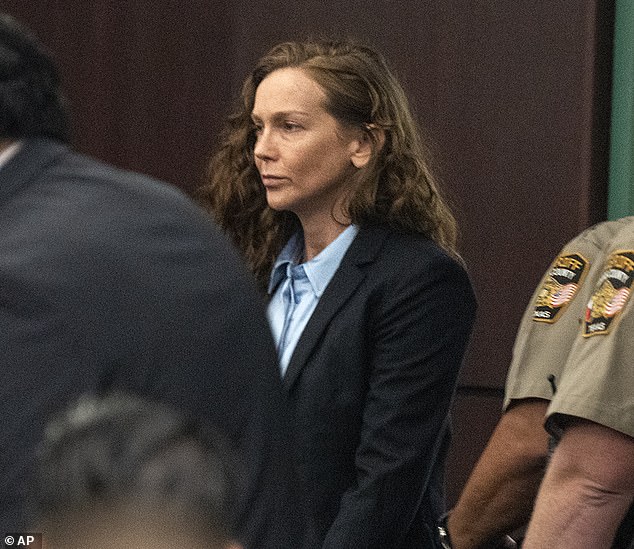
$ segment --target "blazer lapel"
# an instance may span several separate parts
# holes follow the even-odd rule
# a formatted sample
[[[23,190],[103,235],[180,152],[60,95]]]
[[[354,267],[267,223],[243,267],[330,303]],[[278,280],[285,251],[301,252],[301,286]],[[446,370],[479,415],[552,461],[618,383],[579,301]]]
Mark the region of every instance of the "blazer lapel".
[[[298,342],[283,379],[285,389],[290,390],[313,351],[320,341],[323,334],[330,321],[345,304],[365,277],[365,270],[363,266],[374,261],[387,233],[383,228],[376,226],[362,228],[348,250],[335,274],[321,297]]]

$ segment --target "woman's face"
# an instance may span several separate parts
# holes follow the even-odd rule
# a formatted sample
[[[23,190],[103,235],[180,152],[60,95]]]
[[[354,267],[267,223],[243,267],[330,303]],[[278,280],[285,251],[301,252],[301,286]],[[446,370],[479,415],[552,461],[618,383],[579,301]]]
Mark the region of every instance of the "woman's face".
[[[330,220],[334,211],[338,221],[350,176],[355,169],[353,162],[359,143],[359,131],[346,128],[324,109],[326,98],[325,91],[300,68],[284,68],[272,72],[261,82],[256,91],[252,118],[256,129],[255,162],[265,188],[269,206],[276,210],[287,210],[295,213],[303,223],[309,220]]]

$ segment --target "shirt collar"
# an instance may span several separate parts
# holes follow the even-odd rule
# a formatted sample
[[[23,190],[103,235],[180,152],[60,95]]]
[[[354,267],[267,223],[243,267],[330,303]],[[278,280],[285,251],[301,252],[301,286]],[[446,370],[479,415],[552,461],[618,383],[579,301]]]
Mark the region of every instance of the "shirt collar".
[[[268,290],[269,295],[272,295],[275,289],[282,280],[287,274],[288,265],[292,266],[297,264],[297,259],[301,256],[303,243],[301,241],[300,237],[301,233],[295,233],[289,240],[280,253],[274,264],[270,278]]]
[[[302,264],[305,273],[316,296],[320,297],[336,271],[350,245],[359,231],[358,226],[350,225],[332,242],[311,260]],[[297,258],[301,257],[303,250],[303,244],[300,233],[296,233],[289,240],[276,260],[271,274],[268,292],[271,296],[278,285],[290,272],[292,267],[297,266]]]

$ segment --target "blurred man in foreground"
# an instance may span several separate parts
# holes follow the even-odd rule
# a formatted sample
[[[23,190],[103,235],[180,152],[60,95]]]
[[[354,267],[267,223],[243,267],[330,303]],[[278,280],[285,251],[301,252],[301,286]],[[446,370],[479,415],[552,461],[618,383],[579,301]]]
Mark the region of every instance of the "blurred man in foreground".
[[[287,461],[282,393],[273,346],[260,299],[237,256],[201,210],[175,188],[143,176],[110,167],[76,153],[69,148],[67,118],[56,69],[40,43],[11,17],[0,13],[0,358],[3,379],[0,395],[0,526],[10,533],[28,525],[30,501],[25,491],[32,473],[34,450],[47,418],[82,393],[118,387],[167,402],[219,428],[234,442],[244,479],[229,517],[246,547],[279,549],[299,546],[298,509],[292,493],[293,476]]]

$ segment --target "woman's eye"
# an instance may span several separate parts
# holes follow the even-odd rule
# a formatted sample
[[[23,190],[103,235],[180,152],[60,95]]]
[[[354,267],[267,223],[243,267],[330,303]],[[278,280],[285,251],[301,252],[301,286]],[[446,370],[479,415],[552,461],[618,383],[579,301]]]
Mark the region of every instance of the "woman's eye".
[[[292,122],[284,122],[283,124],[283,128],[287,131],[295,131],[301,129],[301,127],[299,124]]]

